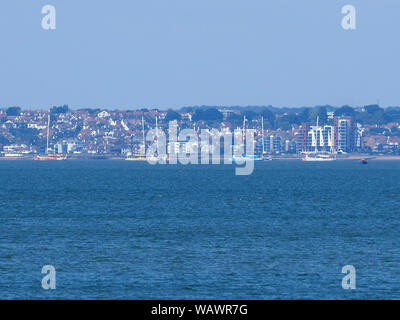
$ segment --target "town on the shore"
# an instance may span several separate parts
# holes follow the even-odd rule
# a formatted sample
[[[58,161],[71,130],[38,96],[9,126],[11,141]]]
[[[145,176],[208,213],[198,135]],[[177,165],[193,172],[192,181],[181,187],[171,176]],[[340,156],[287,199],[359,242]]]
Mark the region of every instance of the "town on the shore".
[[[344,106],[340,107],[324,106],[289,108],[280,108],[269,106],[226,107],[218,106],[205,106],[183,107],[179,109],[161,110],[157,108],[134,108],[130,110],[112,110],[104,108],[81,108],[71,109],[66,105],[53,107],[48,110],[41,109],[25,110],[19,107],[9,107],[0,109],[0,158],[18,159],[29,158],[35,155],[51,151],[56,154],[66,154],[70,158],[123,158],[142,151],[144,133],[156,126],[167,133],[171,120],[175,125],[178,131],[189,128],[198,131],[216,129],[220,132],[236,134],[244,129],[253,129],[255,134],[255,154],[265,153],[278,158],[295,158],[307,152],[323,152],[350,157],[354,154],[360,154],[388,156],[400,156],[400,107],[391,107],[383,108],[378,105],[370,105],[359,107]],[[184,153],[191,148],[190,141],[175,141],[168,145],[168,152]]]

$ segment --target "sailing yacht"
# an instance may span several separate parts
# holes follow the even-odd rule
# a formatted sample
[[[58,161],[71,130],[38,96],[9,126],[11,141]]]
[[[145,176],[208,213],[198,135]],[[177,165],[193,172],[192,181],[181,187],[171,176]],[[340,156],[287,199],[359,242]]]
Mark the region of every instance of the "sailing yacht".
[[[336,159],[333,155],[329,154],[313,153],[308,153],[303,159],[302,157],[302,161],[335,161]]]
[[[147,157],[146,153],[145,134],[144,123],[144,119],[142,115],[142,130],[143,140],[142,147],[143,153],[138,153],[126,158],[125,160],[132,161],[157,161],[161,160],[168,161],[168,157],[166,156],[156,155]],[[159,150],[158,145],[158,118],[156,115],[155,119],[156,123],[156,131],[157,147],[157,151]]]
[[[233,161],[237,162],[250,161],[262,161],[263,157],[258,156],[260,155],[249,155],[244,153],[241,155],[233,155],[232,160]],[[245,148],[246,144],[246,121],[248,121],[244,115],[242,132],[243,138],[243,148]]]
[[[159,161],[164,162],[169,161],[169,157],[166,155],[160,155],[158,152],[160,151],[159,144],[158,124],[158,118],[156,115],[155,119],[156,123],[156,138],[157,148],[157,152],[154,156],[150,156],[149,159],[149,160],[154,162],[155,161]]]
[[[50,153],[49,150],[49,141],[50,121],[50,112],[48,115],[47,131],[46,146],[46,155],[40,155],[34,156],[33,160],[42,161],[52,161],[63,160],[67,160],[67,156],[61,155],[63,154],[58,154]]]
[[[142,139],[143,137],[142,147],[143,153],[138,153],[131,155],[133,156],[129,156],[124,160],[131,161],[147,161],[146,157],[146,153],[145,136],[144,119],[142,114]]]
[[[271,156],[267,156],[266,153],[265,149],[265,145],[264,128],[264,120],[262,115],[261,119],[262,123],[262,153],[261,160],[264,161],[271,161],[273,160]]]

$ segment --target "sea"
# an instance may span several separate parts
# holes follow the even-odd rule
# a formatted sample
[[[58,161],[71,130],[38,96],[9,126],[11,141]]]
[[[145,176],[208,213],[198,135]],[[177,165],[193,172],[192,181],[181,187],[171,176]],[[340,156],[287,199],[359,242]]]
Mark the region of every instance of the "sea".
[[[366,166],[354,161],[316,162],[286,161],[256,162],[254,172],[246,176],[235,175],[236,165],[152,165],[145,162],[108,160],[66,161],[0,161],[0,299],[283,299],[400,299],[400,161],[370,161]],[[54,289],[44,289],[43,282],[46,275],[43,266],[54,266]],[[345,289],[344,283],[347,274],[345,266],[353,266],[354,289]]]

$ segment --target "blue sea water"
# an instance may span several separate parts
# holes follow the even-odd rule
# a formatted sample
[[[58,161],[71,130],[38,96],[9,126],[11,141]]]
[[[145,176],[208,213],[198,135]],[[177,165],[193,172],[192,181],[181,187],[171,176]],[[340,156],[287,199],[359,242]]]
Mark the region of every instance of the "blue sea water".
[[[234,166],[222,165],[195,166],[165,165],[152,166],[146,163],[123,161],[62,161],[56,162],[0,161],[0,299],[297,299],[400,299],[400,161],[372,161],[367,165],[361,165],[356,161],[343,161],[320,163],[306,163],[298,161],[275,161],[256,164],[254,174],[247,176],[235,176]],[[342,268],[345,264],[356,267],[356,290],[342,290]],[[56,268],[56,290],[42,290],[42,267],[49,264]]]

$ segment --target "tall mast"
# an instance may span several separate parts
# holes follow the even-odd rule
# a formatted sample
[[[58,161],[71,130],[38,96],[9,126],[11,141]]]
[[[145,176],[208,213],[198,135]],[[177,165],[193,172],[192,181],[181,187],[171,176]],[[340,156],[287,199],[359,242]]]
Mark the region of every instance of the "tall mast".
[[[315,133],[315,153],[317,153],[318,149],[318,145],[320,142],[318,138],[319,126],[319,116],[317,116],[316,125],[316,127],[314,131]]]
[[[264,142],[264,128],[263,119],[263,115],[262,117],[262,153],[263,155],[265,151]]]
[[[244,115],[243,124],[243,146],[245,143],[245,139],[246,135],[245,133],[245,129],[246,123],[245,125],[246,121],[246,117]]]
[[[157,147],[157,155],[159,151],[158,135],[158,118],[156,115],[155,119],[156,123],[156,131]]]
[[[49,148],[49,138],[50,122],[50,112],[48,115],[47,133],[46,146],[46,154],[48,154],[49,150],[48,152]]]
[[[146,154],[145,139],[145,134],[144,121],[143,114],[142,116],[142,127],[143,143],[143,150],[144,154]]]

